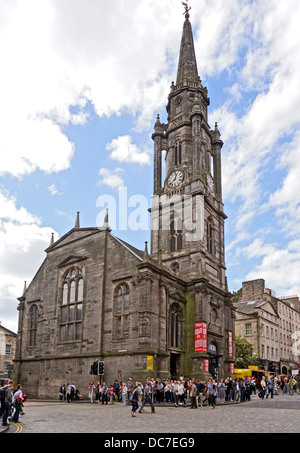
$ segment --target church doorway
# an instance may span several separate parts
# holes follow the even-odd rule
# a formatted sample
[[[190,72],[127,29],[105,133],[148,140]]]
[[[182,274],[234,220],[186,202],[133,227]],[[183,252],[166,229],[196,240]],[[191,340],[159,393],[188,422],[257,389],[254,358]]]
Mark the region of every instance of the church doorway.
[[[180,375],[180,354],[172,353],[170,355],[170,378],[173,379],[179,379]]]
[[[218,358],[214,356],[215,357],[210,357],[209,362],[209,373],[215,378],[217,377],[218,367]]]

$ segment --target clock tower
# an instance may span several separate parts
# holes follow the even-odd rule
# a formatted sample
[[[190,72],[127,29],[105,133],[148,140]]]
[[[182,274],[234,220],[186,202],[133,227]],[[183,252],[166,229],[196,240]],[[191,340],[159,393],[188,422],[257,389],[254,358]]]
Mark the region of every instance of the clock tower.
[[[182,35],[176,83],[172,82],[167,105],[167,124],[162,123],[158,114],[152,137],[154,144],[154,187],[151,210],[151,254],[153,258],[160,260],[167,269],[182,278],[189,281],[202,277],[219,289],[225,291],[226,287],[224,247],[224,221],[226,217],[223,210],[221,175],[221,150],[223,145],[217,123],[212,130],[208,122],[208,107],[210,103],[207,88],[203,86],[198,71],[192,29],[188,12],[186,12]]]

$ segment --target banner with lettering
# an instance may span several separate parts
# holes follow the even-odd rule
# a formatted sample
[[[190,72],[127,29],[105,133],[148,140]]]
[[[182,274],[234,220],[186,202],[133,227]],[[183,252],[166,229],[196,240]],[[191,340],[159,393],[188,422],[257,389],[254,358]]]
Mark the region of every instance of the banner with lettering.
[[[202,322],[204,323],[202,323],[203,335],[203,339],[202,344],[203,348],[203,352],[207,352],[207,323]]]
[[[233,348],[232,333],[233,332],[229,331],[229,357],[232,358],[233,356]]]
[[[203,352],[203,323],[199,322],[200,323],[195,323],[195,352]]]

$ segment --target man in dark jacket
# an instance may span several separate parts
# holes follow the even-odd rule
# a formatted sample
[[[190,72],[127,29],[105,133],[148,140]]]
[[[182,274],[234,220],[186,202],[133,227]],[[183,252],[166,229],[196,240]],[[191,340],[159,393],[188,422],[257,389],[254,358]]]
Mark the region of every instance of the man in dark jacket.
[[[198,405],[200,404],[201,407],[203,406],[203,397],[204,391],[206,387],[204,383],[199,380],[201,379],[197,379],[196,384],[197,389],[198,391]],[[199,400],[200,402],[199,404]]]
[[[155,408],[152,399],[152,387],[150,383],[146,382],[145,384],[144,391],[144,398],[143,402],[138,411],[140,413],[141,413],[146,403],[150,404],[152,412],[153,413],[155,412]]]
[[[3,403],[3,407],[1,407],[2,422],[2,426],[8,426],[7,420],[10,413],[13,395],[12,391],[13,385],[13,381],[9,381],[8,385],[7,385],[3,387],[5,391],[5,398]]]

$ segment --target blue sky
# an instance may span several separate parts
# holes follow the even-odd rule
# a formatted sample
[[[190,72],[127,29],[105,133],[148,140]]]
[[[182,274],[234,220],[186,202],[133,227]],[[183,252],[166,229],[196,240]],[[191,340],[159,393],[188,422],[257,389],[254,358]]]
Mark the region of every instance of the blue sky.
[[[112,195],[118,204],[119,188],[126,188],[128,201],[137,194],[150,204],[153,168],[152,161],[153,146],[151,136],[157,113],[166,122],[166,105],[171,83],[176,78],[177,62],[184,18],[181,0],[141,0],[137,3],[132,0],[63,0],[0,0],[0,51],[2,66],[0,77],[0,154],[0,321],[8,328],[17,331],[17,298],[21,295],[25,279],[29,283],[43,260],[53,231],[56,240],[73,228],[78,210],[82,227],[97,226],[104,210],[96,204],[100,196]],[[298,0],[277,1],[273,0],[190,0],[191,16],[199,74],[210,96],[209,123],[212,128],[218,122],[223,142],[223,198],[228,219],[226,223],[226,261],[230,291],[238,290],[245,279],[264,278],[268,287],[276,291],[277,296],[300,294],[300,237],[299,233],[300,203],[300,89],[299,37],[300,5]],[[150,241],[150,231],[116,230],[112,233],[142,250],[146,241]],[[128,206],[128,215],[135,209]]]

